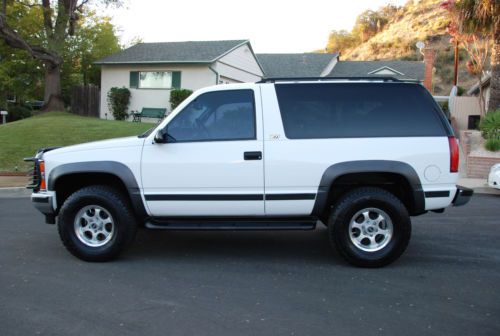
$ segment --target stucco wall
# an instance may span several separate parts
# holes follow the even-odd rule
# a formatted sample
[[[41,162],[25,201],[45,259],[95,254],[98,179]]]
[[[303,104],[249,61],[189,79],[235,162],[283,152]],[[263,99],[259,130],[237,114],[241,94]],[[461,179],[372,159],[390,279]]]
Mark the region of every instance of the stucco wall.
[[[103,65],[101,71],[101,97],[100,114],[101,118],[113,119],[112,113],[109,110],[107,99],[107,94],[112,87],[125,87],[129,88],[131,92],[131,99],[129,107],[129,112],[132,110],[140,110],[144,107],[160,107],[167,108],[167,112],[171,112],[169,101],[170,95],[170,90],[166,89],[131,89],[129,85],[131,71],[181,71],[181,87],[188,89],[195,90],[212,85],[216,84],[216,76],[208,67],[208,65],[107,65]]]

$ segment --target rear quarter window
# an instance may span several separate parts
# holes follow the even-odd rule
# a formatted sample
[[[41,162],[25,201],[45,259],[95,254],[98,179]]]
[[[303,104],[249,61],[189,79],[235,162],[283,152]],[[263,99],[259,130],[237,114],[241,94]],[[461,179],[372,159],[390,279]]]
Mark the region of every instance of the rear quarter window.
[[[327,138],[380,137],[447,136],[448,131],[443,121],[438,108],[430,95],[423,86],[417,84],[401,83],[321,83],[307,84],[275,84],[276,91],[285,132],[288,139]]]

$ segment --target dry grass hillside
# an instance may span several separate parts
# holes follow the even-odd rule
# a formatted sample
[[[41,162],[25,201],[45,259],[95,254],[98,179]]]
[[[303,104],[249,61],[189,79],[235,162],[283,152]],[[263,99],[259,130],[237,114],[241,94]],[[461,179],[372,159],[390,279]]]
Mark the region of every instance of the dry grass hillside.
[[[437,52],[435,67],[436,72],[434,84],[435,94],[448,94],[452,86],[454,51],[449,42],[450,37],[446,32],[446,28],[449,22],[445,11],[438,6],[443,0],[409,0],[386,25],[384,29],[363,43],[361,43],[350,49],[341,51],[341,59],[346,60],[422,60],[422,56],[414,45],[418,41],[424,41],[428,47],[434,48]],[[460,54],[459,77],[459,86],[467,89],[475,83],[475,79],[466,72],[465,67],[467,56],[462,50]]]

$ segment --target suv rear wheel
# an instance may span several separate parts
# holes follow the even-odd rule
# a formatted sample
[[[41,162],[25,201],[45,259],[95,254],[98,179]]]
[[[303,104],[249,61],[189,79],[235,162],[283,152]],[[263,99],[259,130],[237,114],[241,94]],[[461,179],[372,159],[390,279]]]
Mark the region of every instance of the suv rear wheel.
[[[343,196],[334,207],[331,213],[328,224],[330,241],[344,258],[351,264],[362,267],[380,267],[388,264],[400,257],[408,245],[411,234],[411,222],[407,209],[397,197],[383,189],[372,187],[365,187],[352,190]]]
[[[74,256],[87,261],[107,261],[115,258],[132,241],[135,236],[137,224],[128,204],[122,195],[114,189],[106,186],[88,186],[77,191],[67,198],[62,207],[59,215],[58,226],[59,235],[64,245]]]

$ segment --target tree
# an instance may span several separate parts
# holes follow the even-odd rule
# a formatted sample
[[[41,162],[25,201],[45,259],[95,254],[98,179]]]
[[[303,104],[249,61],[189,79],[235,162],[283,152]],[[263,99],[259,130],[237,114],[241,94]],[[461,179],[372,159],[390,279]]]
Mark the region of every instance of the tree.
[[[486,31],[492,39],[491,60],[490,59],[491,69],[490,96],[487,104],[489,112],[495,111],[500,108],[500,2],[497,0],[462,0],[455,3],[457,8],[462,29],[468,31]]]
[[[64,62],[63,55],[66,49],[69,38],[75,35],[75,31],[85,7],[90,0],[17,0],[1,0],[2,4],[0,16],[0,37],[10,47],[24,50],[33,58],[42,62],[45,77],[44,94],[44,110],[51,111],[64,109],[64,104],[61,92],[61,68]],[[16,18],[12,16],[12,9],[18,6],[24,6],[38,12],[42,19],[34,26],[38,32],[34,38],[29,36],[23,31],[14,28],[17,22]],[[118,3],[120,0],[100,0],[105,3]]]
[[[469,60],[467,63],[467,70],[473,75],[477,77],[479,84],[479,91],[480,110],[482,116],[485,113],[484,108],[485,108],[483,88],[481,84],[483,78],[485,74],[485,67],[490,55],[490,41],[492,36],[491,31],[492,26],[480,21],[469,12],[470,10],[474,11],[476,6],[477,0],[463,0],[461,1],[449,0],[442,3],[441,7],[445,9],[449,12],[451,20],[447,30],[452,37],[451,42],[456,44],[456,42],[466,50],[469,56]]]
[[[327,44],[326,48],[327,52],[341,52],[353,47],[357,43],[356,39],[354,35],[345,30],[334,31],[335,30],[330,33]]]

